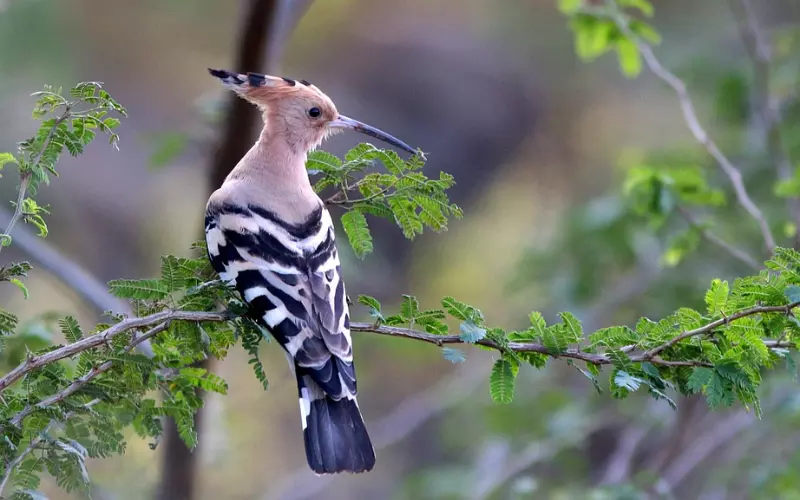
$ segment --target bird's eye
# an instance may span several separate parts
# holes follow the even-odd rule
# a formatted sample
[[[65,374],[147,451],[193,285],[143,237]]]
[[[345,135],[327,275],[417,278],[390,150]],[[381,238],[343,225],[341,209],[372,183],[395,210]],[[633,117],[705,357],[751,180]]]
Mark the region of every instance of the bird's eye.
[[[308,110],[308,115],[312,118],[316,118],[320,116],[321,114],[321,110],[317,107],[313,107]]]

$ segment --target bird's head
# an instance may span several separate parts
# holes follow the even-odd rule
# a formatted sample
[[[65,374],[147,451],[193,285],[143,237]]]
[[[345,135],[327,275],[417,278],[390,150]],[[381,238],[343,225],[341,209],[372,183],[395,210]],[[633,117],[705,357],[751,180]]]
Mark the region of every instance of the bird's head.
[[[254,73],[242,74],[208,68],[210,74],[220,79],[224,85],[262,110],[269,134],[283,139],[291,149],[305,152],[315,149],[324,139],[333,134],[346,129],[354,130],[378,139],[413,154],[418,152],[402,141],[376,128],[342,115],[337,110],[332,100],[315,86],[304,80],[296,80]]]

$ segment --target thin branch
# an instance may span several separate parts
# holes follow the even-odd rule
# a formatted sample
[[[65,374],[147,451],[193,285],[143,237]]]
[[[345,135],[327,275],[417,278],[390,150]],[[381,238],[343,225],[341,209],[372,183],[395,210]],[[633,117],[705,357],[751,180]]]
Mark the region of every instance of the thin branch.
[[[687,90],[686,84],[678,77],[663,66],[655,55],[651,47],[630,30],[627,18],[614,9],[613,18],[618,27],[636,44],[650,71],[661,80],[671,87],[677,95],[684,118],[691,132],[697,141],[701,143],[718,164],[732,184],[738,202],[759,225],[767,249],[771,254],[776,245],[775,240],[766,218],[750,197],[744,184],[741,172],[733,163],[720,149],[701,124],[698,117],[692,100]]]
[[[76,380],[64,389],[32,406],[27,406],[13,417],[10,422],[14,425],[18,427],[25,418],[37,409],[42,409],[62,401],[76,392],[92,380],[101,374],[109,370],[113,365],[113,360],[108,360],[103,363],[94,367],[84,375]],[[126,348],[124,352],[128,353],[139,344],[144,341],[167,329],[169,325],[167,321],[152,328],[142,335],[135,338]]]
[[[755,258],[751,256],[745,251],[727,242],[706,228],[695,218],[693,214],[683,207],[679,206],[676,208],[680,214],[687,222],[691,226],[697,228],[700,232],[701,236],[709,242],[719,247],[735,258],[746,264],[754,270],[759,270],[763,267]]]
[[[32,175],[32,171],[28,170],[20,174],[19,191],[14,213],[13,213],[4,233],[10,236],[14,227],[23,215],[23,208],[24,202],[31,179]],[[54,123],[44,141],[40,150],[31,161],[31,168],[39,162],[47,147],[54,135],[59,125],[71,115],[71,104],[66,104],[64,112]],[[0,245],[0,252],[2,252],[3,247]]]
[[[92,348],[98,347],[105,344],[118,335],[133,329],[148,327],[168,321],[174,320],[193,321],[224,321],[231,318],[227,313],[171,310],[165,310],[148,316],[126,319],[113,325],[103,332],[87,337],[78,341],[40,355],[28,357],[26,360],[0,379],[0,393],[27,374],[43,366],[75,355]]]
[[[526,446],[520,453],[505,460],[496,470],[496,474],[487,474],[482,469],[475,472],[476,481],[469,498],[473,500],[483,500],[489,498],[502,486],[522,472],[536,464],[552,459],[555,455],[580,443],[593,433],[607,426],[611,419],[607,416],[599,416],[595,415],[592,421],[583,423],[566,435],[559,438],[553,438],[543,441],[535,441]]]
[[[719,327],[741,318],[757,314],[773,312],[779,312],[789,315],[793,308],[800,306],[800,302],[794,302],[785,306],[757,306],[739,311],[729,316],[724,317],[698,328],[684,332],[663,344],[644,353],[641,357],[643,361],[650,360],[655,360],[656,355],[684,340],[694,336],[702,335],[710,332]]]
[[[774,102],[770,93],[771,81],[771,67],[773,60],[773,51],[770,41],[763,31],[758,20],[751,0],[730,0],[731,9],[733,13],[742,38],[743,44],[753,64],[754,98],[756,113],[764,128],[767,150],[771,160],[777,171],[780,179],[785,180],[792,177],[793,168],[791,160],[784,145],[781,130],[781,120],[778,102]],[[790,215],[796,224],[800,224],[800,200],[791,197],[787,202]]]
[[[143,317],[126,319],[99,333],[38,356],[30,357],[0,379],[0,392],[27,374],[45,365],[73,356],[89,349],[103,345],[119,334],[134,329],[148,327],[172,320],[193,321],[197,322],[208,321],[217,322],[231,320],[232,316],[225,312],[213,312],[166,310]],[[793,308],[800,306],[800,302],[795,302],[785,306],[758,306],[742,310],[698,328],[684,332],[661,345],[639,355],[631,356],[631,362],[640,362],[649,361],[654,364],[666,366],[705,366],[709,363],[693,360],[674,361],[661,359],[658,354],[688,338],[708,333],[719,327],[748,316],[771,312],[789,314]],[[482,338],[475,343],[500,351],[533,352],[557,358],[577,359],[596,365],[612,364],[612,360],[605,354],[591,353],[572,348],[559,352],[554,352],[543,344],[532,342],[509,342],[505,347],[488,338]],[[351,323],[350,328],[352,332],[364,332],[413,339],[433,344],[441,347],[448,344],[467,344],[457,335],[437,335],[412,329],[368,323]],[[793,342],[763,340],[772,347],[793,347]],[[143,340],[157,333],[148,333],[139,338]]]
[[[99,314],[109,311],[125,314],[132,314],[132,309],[127,302],[119,299],[109,293],[107,286],[74,261],[65,256],[43,239],[38,237],[24,226],[19,226],[14,232],[14,245],[39,267],[56,277],[77,294]],[[11,214],[7,211],[0,208],[0,224],[7,223],[11,220]]]

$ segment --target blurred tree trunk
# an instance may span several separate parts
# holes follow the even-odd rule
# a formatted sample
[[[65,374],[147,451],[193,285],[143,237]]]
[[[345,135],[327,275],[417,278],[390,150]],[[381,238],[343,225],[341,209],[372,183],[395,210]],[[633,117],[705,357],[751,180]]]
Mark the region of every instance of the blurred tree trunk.
[[[257,108],[230,93],[228,97],[227,111],[217,149],[209,170],[209,194],[217,188],[240,159],[249,149],[252,144],[258,118]],[[235,71],[269,71],[273,61],[267,60],[267,54],[274,54],[266,47],[271,39],[270,33],[276,19],[280,0],[247,0],[238,31],[235,61],[230,70]],[[173,419],[166,419],[162,447],[164,451],[161,478],[156,496],[156,500],[189,500],[194,499],[198,464],[199,449],[189,450],[180,438]],[[200,432],[203,422],[203,408],[195,416],[196,429]],[[200,362],[197,366],[210,370],[214,369],[211,358]],[[198,440],[198,449],[202,444],[202,440]]]

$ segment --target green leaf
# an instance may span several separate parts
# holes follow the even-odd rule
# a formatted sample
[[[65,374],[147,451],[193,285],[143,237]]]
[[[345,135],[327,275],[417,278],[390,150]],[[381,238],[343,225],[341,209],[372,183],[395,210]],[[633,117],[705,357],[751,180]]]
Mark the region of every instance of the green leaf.
[[[728,282],[718,279],[713,279],[711,285],[705,296],[705,301],[708,310],[708,314],[712,316],[718,316],[724,314],[727,303],[729,292],[729,287]]]
[[[466,359],[466,355],[460,350],[452,348],[446,347],[442,349],[442,354],[445,359],[455,364],[463,363]]]
[[[417,315],[419,311],[419,304],[416,298],[412,296],[408,295],[403,295],[403,301],[401,305],[401,315],[407,320],[413,320]]]
[[[129,299],[152,300],[157,300],[165,298],[169,293],[165,285],[160,280],[154,279],[133,280],[127,279],[118,279],[109,282],[110,292],[117,297]]]
[[[59,326],[63,334],[69,343],[75,343],[83,338],[83,332],[76,318],[68,316],[58,321]]]
[[[475,308],[464,303],[450,296],[447,296],[442,299],[441,304],[448,314],[460,320],[471,320],[477,324],[482,324],[483,320],[483,316],[481,312]]]
[[[661,35],[651,26],[639,20],[631,20],[629,23],[629,27],[632,32],[651,44],[656,45],[661,44]]]
[[[382,321],[385,320],[381,312],[381,306],[380,302],[376,299],[370,296],[366,295],[359,295],[357,300],[361,304],[365,306],[370,309],[370,315],[374,318],[378,319]]]
[[[622,346],[630,344],[635,344],[638,339],[634,331],[626,326],[615,326],[611,327],[605,328],[596,331],[590,335],[589,339],[592,346],[599,345],[607,345]]]
[[[507,404],[513,401],[515,386],[515,382],[519,369],[517,361],[512,358],[505,356],[495,362],[490,375],[490,394],[493,401],[499,404]]]
[[[471,319],[461,322],[459,338],[463,341],[469,343],[475,343],[482,339],[486,336],[486,329],[476,325]]]
[[[0,153],[0,170],[2,170],[5,164],[11,163],[15,163],[16,165],[17,161],[13,154],[6,152],[2,152],[4,153]]]
[[[402,230],[405,237],[413,240],[416,235],[423,233],[423,225],[415,210],[414,204],[403,198],[395,197],[388,198],[388,203],[394,215],[396,223]]]
[[[558,0],[558,7],[561,12],[565,14],[571,14],[579,10],[582,6],[584,0]]]
[[[167,255],[161,257],[161,280],[167,292],[171,293],[186,287],[186,281],[180,261],[177,257],[171,255]]]
[[[576,53],[583,61],[590,61],[607,52],[611,47],[611,42],[618,30],[612,21],[603,21],[595,19],[593,23],[585,23],[576,30]]]
[[[7,311],[0,309],[0,336],[5,335],[9,335],[13,333],[18,324],[18,320],[17,316]]]
[[[337,172],[342,165],[342,161],[334,155],[322,150],[314,150],[308,154],[306,165],[306,167],[310,174],[325,173],[332,174]]]
[[[711,380],[706,386],[705,392],[707,397],[707,402],[712,409],[720,406],[731,406],[735,400],[735,396],[733,390],[733,384],[728,380],[723,378],[716,369],[713,373]]]
[[[691,375],[687,381],[687,387],[694,393],[698,393],[703,392],[706,386],[710,383],[714,373],[712,369],[704,367],[695,367],[693,370]]]
[[[647,0],[618,0],[618,4],[622,7],[633,8],[639,9],[644,15],[648,17],[653,17],[654,11],[652,4]]]
[[[360,212],[356,210],[351,210],[343,214],[341,218],[344,230],[356,256],[361,259],[373,251],[373,244],[372,239],[365,216]]]
[[[638,48],[634,42],[626,38],[622,38],[617,43],[615,47],[621,68],[626,77],[633,78],[638,76],[642,69],[642,60]]]
[[[558,314],[562,320],[566,334],[567,341],[571,343],[577,343],[583,340],[583,330],[580,322],[571,312],[562,312]]]
[[[549,349],[554,354],[560,353],[567,349],[569,342],[567,332],[563,325],[559,324],[548,326],[548,328],[543,333],[542,340],[543,345]]]
[[[22,292],[25,299],[29,299],[29,292],[26,286],[22,281],[17,278],[10,278],[9,281],[11,283],[18,287]]]
[[[533,340],[540,340],[545,336],[547,329],[546,321],[541,313],[536,311],[530,313],[529,317],[531,325],[530,331],[533,336]]]
[[[634,392],[638,390],[642,383],[642,379],[638,377],[633,376],[627,372],[619,369],[614,377],[614,381],[615,385],[626,390],[630,392]]]
[[[192,384],[193,386],[198,387],[208,392],[216,392],[222,394],[227,394],[228,386],[227,382],[219,376],[202,368],[190,367],[185,367],[180,369],[180,378]]]

